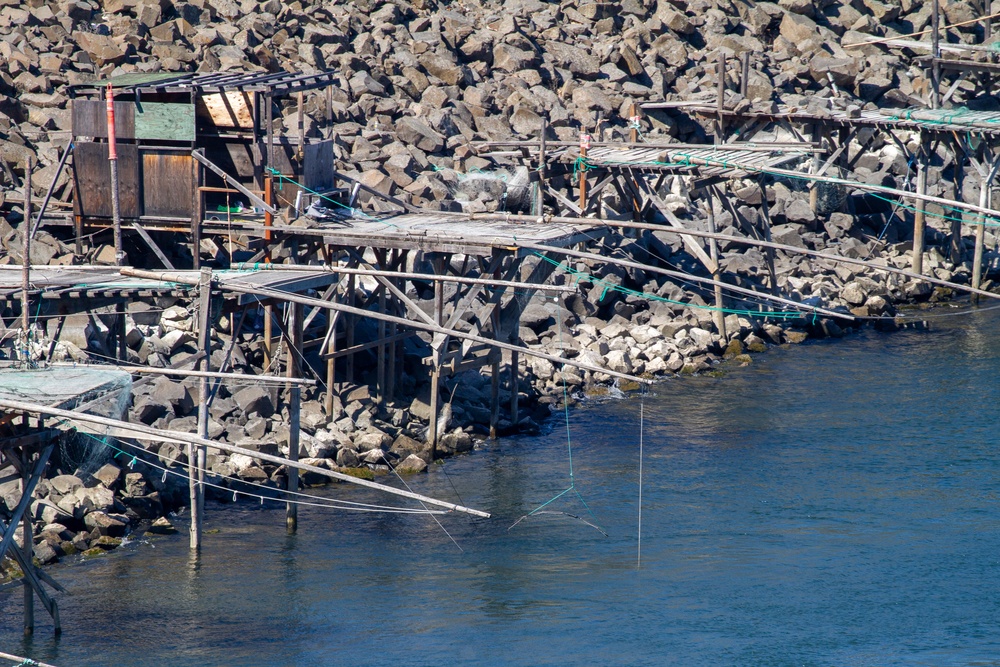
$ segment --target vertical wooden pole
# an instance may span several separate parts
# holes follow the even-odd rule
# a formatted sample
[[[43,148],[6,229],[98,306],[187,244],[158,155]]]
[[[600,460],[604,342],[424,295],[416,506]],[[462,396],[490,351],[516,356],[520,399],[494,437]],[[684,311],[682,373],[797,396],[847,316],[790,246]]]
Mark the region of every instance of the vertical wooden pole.
[[[509,371],[510,387],[510,414],[512,424],[517,424],[519,420],[519,358],[519,352],[515,351],[511,351],[511,358]]]
[[[336,353],[337,348],[336,333],[336,324],[337,320],[335,311],[328,311],[327,315],[328,319],[328,335],[329,341],[327,351],[330,356],[327,360],[326,385],[325,402],[326,414],[331,417],[333,412],[333,395],[335,380],[335,370],[336,360],[332,355]]]
[[[962,199],[962,195],[965,165],[964,152],[956,139],[951,145],[954,160],[952,186],[953,190],[953,200],[957,202]],[[963,213],[953,214],[950,226],[950,260],[956,265],[961,264],[964,250],[962,235],[962,223]]]
[[[912,271],[917,274],[922,274],[925,228],[925,203],[921,196],[926,194],[928,171],[930,164],[930,152],[927,137],[921,132],[919,138],[919,145],[916,162],[917,170],[916,193],[918,197],[915,203],[913,239],[911,266]]]
[[[21,226],[23,239],[22,248],[22,293],[21,297],[22,319],[22,327],[27,355],[25,362],[30,361],[30,348],[28,347],[30,327],[30,300],[29,296],[30,284],[31,221],[32,195],[31,177],[33,169],[33,159],[29,156],[25,163],[25,173],[23,207],[24,220]]]
[[[346,315],[347,320],[345,324],[345,344],[346,348],[351,348],[354,344],[355,337],[354,332],[355,315]],[[355,292],[356,280],[355,274],[351,274],[348,278],[348,286],[347,305],[354,307],[356,298]],[[348,382],[353,382],[355,375],[355,354],[348,354],[346,361],[346,378]]]
[[[809,201],[811,209],[814,213],[817,211],[818,203],[819,183],[814,181],[809,184]],[[821,142],[823,138],[820,125],[816,123],[811,126],[811,138],[812,142],[817,143]],[[816,175],[821,168],[822,162],[820,153],[816,152],[813,155],[811,172]]]
[[[715,310],[713,310],[713,318],[718,334],[723,340],[727,340],[723,296],[721,284],[714,285],[715,304]],[[709,232],[717,233],[713,192],[714,188],[710,188],[708,191],[707,206]],[[716,239],[710,239],[710,257],[715,267],[712,274],[713,280],[721,282],[721,273],[719,269],[718,245]]]
[[[436,449],[438,442],[438,420],[440,396],[441,355],[442,347],[447,347],[447,338],[442,338],[439,346],[433,343],[432,360],[429,431],[428,436],[431,447],[430,455],[432,460],[436,457]],[[443,322],[443,282],[437,279],[434,283],[434,322],[440,327]],[[439,269],[438,274],[444,271]]]
[[[394,400],[396,373],[396,361],[398,342],[394,340],[388,344],[386,388],[386,397],[390,402]],[[398,270],[401,260],[400,255],[406,253],[394,248],[391,254],[390,264],[394,270]],[[389,310],[394,315],[399,315],[399,300],[394,296],[389,297]],[[388,325],[388,335],[391,340],[397,334],[397,326],[394,322]],[[391,284],[398,288],[402,286],[396,278],[389,278]]]
[[[265,369],[271,365],[273,349],[273,332],[272,328],[273,306],[269,301],[264,307],[265,316],[264,323],[264,363]],[[264,223],[265,229],[264,233],[265,251],[264,261],[269,264],[272,260],[272,251],[271,247],[272,235],[270,228],[273,223],[273,217],[270,213],[264,212]],[[266,204],[272,205],[272,179],[267,175],[264,179],[264,199]]]
[[[587,189],[586,162],[587,152],[590,146],[591,136],[585,132],[580,134],[580,147],[579,151],[580,159],[578,167],[579,193],[579,206],[581,210],[581,215],[586,214],[587,204]]]
[[[635,102],[633,101],[630,106],[629,142],[634,144],[638,142],[639,119],[638,112],[638,108]]]
[[[287,377],[292,378],[300,377],[300,360],[302,352],[303,322],[301,304],[289,303],[289,329]],[[300,424],[301,390],[298,384],[286,386],[289,398],[289,460],[298,462],[300,443]],[[288,534],[294,534],[297,530],[297,503],[289,501],[286,505],[286,529]],[[299,486],[299,472],[297,468],[288,467],[288,491],[297,493]]]
[[[26,637],[34,634],[34,594],[29,577],[25,576],[23,580],[24,622],[23,632]],[[30,567],[33,561],[33,538],[32,515],[30,508],[22,514],[22,542],[21,549],[24,562]],[[22,495],[29,492],[29,480],[31,473],[31,460],[23,446],[20,455],[22,465],[21,480]],[[28,420],[27,414],[23,419]]]
[[[263,189],[263,153],[261,145],[261,101],[262,97],[259,92],[252,93],[252,153],[254,177],[254,184],[257,189]]]
[[[499,349],[493,349],[490,353],[492,357],[491,364],[490,422],[490,438],[494,440],[497,436],[497,428],[499,420],[500,363],[502,356]],[[499,306],[491,311],[491,323],[492,335],[495,339],[500,337],[500,311]],[[493,275],[496,279],[500,279],[500,270],[498,266]]]
[[[940,11],[939,0],[933,0],[932,5],[932,50],[931,87],[931,108],[935,109],[939,108],[941,103],[940,94],[940,66],[939,59],[941,54],[940,49]]]
[[[120,211],[119,192],[119,184],[117,164],[116,135],[113,88],[109,82],[106,89],[106,107],[109,157],[111,180],[112,211],[114,240],[116,263],[119,267],[124,265],[124,257]]]
[[[190,549],[200,549],[204,512],[204,471],[207,461],[206,451],[203,446],[188,445],[189,467],[189,487],[191,503]],[[198,347],[204,356],[199,365],[200,370],[211,371],[211,289],[212,273],[211,269],[201,269],[199,284]],[[199,381],[198,427],[198,437],[207,438],[209,414],[208,408],[209,390],[209,382],[207,377],[201,377]]]
[[[980,289],[982,278],[982,269],[985,235],[985,228],[986,220],[984,215],[980,215],[975,232],[975,247],[973,265],[972,288]],[[986,209],[990,204],[993,169],[990,164],[988,175],[982,178],[979,200],[979,206]],[[972,302],[978,304],[979,300],[979,294],[972,294]]]
[[[298,134],[297,157],[300,164],[300,171],[299,176],[302,177],[301,164],[304,158],[304,92],[300,90],[297,94],[297,130]]]
[[[742,97],[746,98],[748,93],[748,85],[750,61],[750,51],[744,51],[741,55],[741,64],[740,93]]]
[[[763,181],[758,181],[758,185],[761,199],[761,210],[764,234],[766,241],[771,242],[771,221],[769,215],[769,207],[767,196],[766,188]],[[769,247],[765,249],[765,255],[769,276],[769,287],[772,294],[778,294],[778,286],[775,265],[775,253],[773,248]]]
[[[718,145],[724,143],[725,127],[725,119],[724,115],[725,105],[725,75],[726,55],[720,48],[717,69],[717,117],[718,129],[714,143]]]
[[[547,119],[543,118],[541,124],[539,142],[539,153],[538,168],[536,186],[537,195],[534,204],[534,215],[541,216],[544,210],[543,206],[546,177],[546,147]]]
[[[387,328],[385,320],[379,319],[377,326],[377,332],[379,343],[377,350],[377,379],[378,405],[380,412],[385,409],[386,401],[386,359],[387,347],[384,341],[386,336]],[[384,286],[380,285],[378,297],[378,312],[382,314],[386,314],[387,300],[387,290]]]

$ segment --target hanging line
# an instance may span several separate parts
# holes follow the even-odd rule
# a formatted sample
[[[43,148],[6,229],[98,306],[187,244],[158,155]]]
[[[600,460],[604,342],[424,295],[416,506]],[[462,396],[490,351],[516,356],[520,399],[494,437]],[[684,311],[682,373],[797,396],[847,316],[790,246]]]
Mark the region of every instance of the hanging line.
[[[642,504],[643,461],[643,445],[644,423],[644,402],[645,386],[640,394],[639,444],[639,475],[638,498],[638,519],[637,542],[637,569],[641,566]]]
[[[562,377],[563,399],[566,430],[568,459],[570,483],[568,487],[534,509],[521,517],[509,527],[508,531],[529,517],[544,513],[549,514],[560,514],[576,519],[597,530],[607,537],[609,536],[599,525],[586,520],[579,516],[560,511],[542,511],[549,505],[568,493],[573,492],[595,522],[599,521],[585,500],[576,488],[574,471],[573,467],[567,383],[565,377],[565,363],[560,366],[560,373]],[[562,335],[562,322],[557,308],[556,317],[559,346],[560,350],[564,350]],[[558,304],[558,297],[553,297],[554,301]]]

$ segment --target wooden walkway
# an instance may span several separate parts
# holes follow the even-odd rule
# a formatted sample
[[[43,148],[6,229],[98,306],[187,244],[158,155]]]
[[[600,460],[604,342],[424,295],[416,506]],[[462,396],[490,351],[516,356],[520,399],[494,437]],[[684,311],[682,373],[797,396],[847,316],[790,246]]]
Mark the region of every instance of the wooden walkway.
[[[565,247],[592,239],[595,233],[585,227],[540,221],[528,222],[513,220],[502,214],[472,216],[463,214],[443,213],[409,213],[389,216],[355,218],[324,227],[324,242],[331,245],[453,253],[488,256],[496,249],[516,251],[519,240],[556,247]]]

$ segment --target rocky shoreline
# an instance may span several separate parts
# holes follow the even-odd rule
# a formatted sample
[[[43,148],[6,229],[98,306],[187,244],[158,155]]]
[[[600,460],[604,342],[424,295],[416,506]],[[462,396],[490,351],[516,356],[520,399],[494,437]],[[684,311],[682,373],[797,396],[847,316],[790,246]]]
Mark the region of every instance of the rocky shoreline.
[[[771,111],[778,102],[821,114],[832,108],[900,108],[918,103],[928,84],[907,49],[870,46],[848,51],[844,45],[922,30],[930,23],[929,3],[858,1],[628,0],[589,3],[585,0],[439,3],[432,0],[339,3],[214,0],[166,3],[149,0],[0,0],[0,223],[1,263],[21,263],[22,194],[25,158],[35,159],[34,195],[47,193],[72,122],[68,86],[101,77],[144,72],[338,68],[341,76],[330,108],[319,93],[306,99],[306,134],[318,137],[331,117],[337,170],[410,204],[438,210],[503,211],[515,203],[508,183],[492,178],[470,188],[472,171],[513,173],[514,164],[478,155],[472,141],[536,138],[545,123],[553,138],[572,142],[601,119],[608,139],[625,138],[631,103],[714,98],[716,54],[751,54],[747,96],[727,90],[725,105]],[[717,372],[723,359],[746,365],[770,346],[844,335],[862,325],[891,331],[904,323],[899,308],[950,300],[954,291],[902,276],[778,250],[773,258],[778,290],[786,298],[841,313],[842,317],[769,315],[758,300],[727,298],[723,338],[714,319],[712,294],[650,270],[565,261],[551,280],[580,286],[580,292],[558,299],[536,296],[524,311],[519,338],[527,346],[624,373],[652,378]],[[149,445],[147,452],[78,471],[70,459],[54,461],[30,508],[36,520],[35,557],[46,563],[74,553],[101,553],[128,535],[170,530],[168,514],[187,503],[186,481],[163,470],[183,471],[186,455],[177,445]],[[425,435],[430,417],[428,376],[417,363],[406,364],[397,384],[401,397],[381,410],[373,399],[371,374],[336,386],[333,411],[327,414],[318,389],[303,392],[300,457],[307,463],[352,474],[419,473],[431,462]],[[912,222],[890,204],[825,187],[815,208],[800,184],[771,178],[760,193],[756,180],[730,184],[739,214],[755,223],[766,205],[774,242],[907,269],[912,265]],[[288,405],[277,386],[223,384],[211,406],[209,437],[265,453],[288,454]],[[158,367],[177,365],[195,354],[193,304],[174,301],[130,304],[127,337],[130,362]],[[521,419],[500,421],[500,434],[535,431],[562,404],[564,384],[572,401],[608,386],[609,378],[522,356],[517,379]],[[469,452],[489,433],[490,379],[476,371],[445,380],[448,402],[437,453],[444,457]],[[195,431],[193,384],[163,377],[137,385],[127,418],[158,428]],[[646,230],[607,235],[602,252],[702,275],[706,274],[674,233]],[[285,485],[286,470],[246,455],[209,454],[209,481],[224,488],[208,494],[226,502],[248,482],[275,489]],[[106,330],[100,319],[70,318],[55,345],[36,345],[39,362],[84,362],[108,356]],[[914,173],[896,144],[877,141],[863,149],[857,140],[849,150],[855,166],[843,178],[903,188]],[[929,220],[923,271],[942,281],[966,284],[971,273],[971,240],[950,247],[949,222]],[[765,253],[723,240],[721,269],[728,283],[766,293],[771,288]],[[105,244],[76,255],[64,232],[42,231],[33,239],[32,264],[114,263],[113,251]],[[656,111],[643,118],[642,135],[650,141],[704,142],[709,130],[681,112]],[[691,191],[679,176],[664,189],[672,211],[692,229],[708,231],[706,191]],[[259,334],[237,341],[243,360],[233,370],[258,375],[264,372]],[[928,195],[947,195],[954,179],[944,150],[931,161]],[[948,2],[943,8],[951,24],[976,18],[970,2]],[[730,212],[715,212],[714,227],[735,237],[743,234]],[[69,202],[72,184],[64,172],[53,189],[56,201]],[[229,345],[225,317],[213,331],[213,350]],[[981,26],[971,24],[954,32],[967,43],[980,38]],[[961,100],[974,109],[1000,109],[996,98]],[[17,504],[16,482],[0,486],[7,507]],[[958,189],[965,201],[975,201],[977,184],[968,181]],[[288,107],[276,128],[293,130],[296,116]],[[900,141],[914,150],[918,137],[900,132]],[[986,265],[995,271],[1000,255],[989,250]],[[988,230],[986,247],[997,248],[998,239]],[[572,188],[568,174],[552,186]],[[930,204],[927,214],[941,216],[945,210]],[[322,482],[306,474],[305,486]]]

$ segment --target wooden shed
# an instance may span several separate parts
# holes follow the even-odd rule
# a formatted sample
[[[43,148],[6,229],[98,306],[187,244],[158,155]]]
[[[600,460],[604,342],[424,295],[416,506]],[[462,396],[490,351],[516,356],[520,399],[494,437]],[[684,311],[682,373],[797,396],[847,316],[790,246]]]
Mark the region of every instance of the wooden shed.
[[[133,74],[73,87],[72,115],[74,198],[74,217],[78,238],[87,229],[106,227],[112,223],[112,208],[106,96],[109,84],[114,100],[120,217],[123,229],[134,231],[169,265],[148,232],[191,231],[193,247],[198,248],[201,222],[214,200],[246,203],[248,209],[265,210],[239,194],[245,190],[279,206],[293,201],[300,186],[319,193],[333,190],[333,139],[298,136],[276,136],[273,130],[276,98],[297,95],[300,111],[305,91],[331,87],[335,71],[313,74],[275,73]],[[266,190],[271,176],[280,177],[281,197],[273,198]]]

